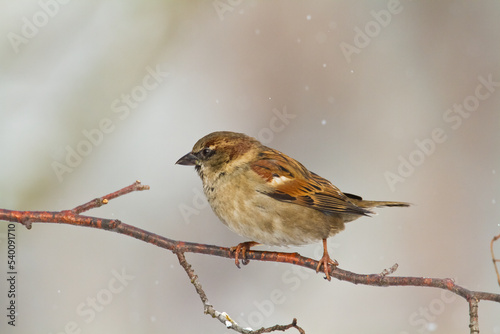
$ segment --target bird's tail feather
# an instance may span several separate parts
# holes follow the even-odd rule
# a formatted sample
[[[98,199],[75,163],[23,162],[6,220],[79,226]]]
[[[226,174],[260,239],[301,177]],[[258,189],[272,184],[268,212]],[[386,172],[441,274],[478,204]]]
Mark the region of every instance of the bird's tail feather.
[[[355,204],[363,208],[384,207],[406,207],[410,206],[410,203],[403,202],[385,201],[370,201],[362,200],[355,203]]]
[[[404,202],[388,201],[372,201],[364,200],[360,197],[359,196],[346,193],[344,193],[349,199],[352,203],[362,208],[366,208],[387,207],[407,207],[411,205],[412,204]]]

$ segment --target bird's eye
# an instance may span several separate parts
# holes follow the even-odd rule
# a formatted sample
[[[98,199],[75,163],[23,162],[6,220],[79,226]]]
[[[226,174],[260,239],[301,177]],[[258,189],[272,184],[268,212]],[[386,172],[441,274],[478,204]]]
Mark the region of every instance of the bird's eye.
[[[206,159],[211,156],[214,152],[212,149],[208,148],[205,148],[199,152],[200,157],[204,159]]]

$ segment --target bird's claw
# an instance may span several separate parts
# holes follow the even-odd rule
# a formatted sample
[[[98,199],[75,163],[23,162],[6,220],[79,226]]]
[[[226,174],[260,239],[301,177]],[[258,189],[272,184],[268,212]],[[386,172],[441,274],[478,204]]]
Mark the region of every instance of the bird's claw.
[[[329,282],[331,280],[329,264],[333,265],[334,268],[332,270],[340,264],[334,259],[331,259],[328,254],[329,253],[324,253],[322,258],[318,261],[318,264],[316,268],[316,272],[319,272],[320,269],[323,264],[323,271],[326,275],[325,280],[326,278]]]
[[[249,248],[258,244],[257,242],[249,241],[250,242],[245,242],[241,243],[236,246],[230,248],[230,251],[235,253],[235,265],[240,269],[240,265],[239,256],[241,252],[242,258],[241,263],[242,261],[243,265],[248,265],[249,261],[246,257],[246,251],[251,249]]]

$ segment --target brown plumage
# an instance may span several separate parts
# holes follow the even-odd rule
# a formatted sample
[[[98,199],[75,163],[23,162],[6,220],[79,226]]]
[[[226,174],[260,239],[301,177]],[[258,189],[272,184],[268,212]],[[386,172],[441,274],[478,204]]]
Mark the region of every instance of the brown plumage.
[[[344,223],[374,213],[369,208],[387,206],[409,206],[408,202],[366,201],[358,196],[342,192],[329,181],[310,171],[297,161],[276,150],[266,147],[255,139],[244,134],[231,132],[214,132],[200,139],[194,146],[191,152],[179,159],[175,164],[194,165],[202,180],[205,194],[213,210],[223,223],[237,233],[253,241],[235,246],[235,262],[239,266],[238,255],[257,243],[282,246],[306,244],[323,240],[324,253],[316,270],[322,265],[327,278],[330,279],[329,264],[339,265],[328,256],[326,239],[344,229]]]

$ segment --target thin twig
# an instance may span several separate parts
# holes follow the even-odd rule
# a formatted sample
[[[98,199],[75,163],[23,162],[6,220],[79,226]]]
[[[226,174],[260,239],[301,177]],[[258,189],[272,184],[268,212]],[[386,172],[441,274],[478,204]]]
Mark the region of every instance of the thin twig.
[[[478,312],[478,306],[479,300],[475,298],[471,298],[469,301],[469,307],[470,323],[469,321],[470,334],[477,334],[479,333]]]
[[[285,331],[291,328],[296,328],[299,332],[301,334],[305,334],[305,332],[302,328],[297,325],[297,320],[295,317],[290,324],[286,325],[277,325],[270,327],[266,328],[262,328],[258,330],[252,332],[250,332],[254,334],[269,333],[275,331]]]
[[[496,242],[499,238],[500,240],[500,234],[493,238],[490,244],[490,247],[492,259],[496,274],[498,283],[500,286],[500,275],[497,263],[500,262],[500,259],[498,259],[495,257],[494,248],[494,242]]]
[[[262,328],[255,331],[249,328],[243,328],[239,325],[225,312],[220,312],[214,309],[212,305],[210,304],[206,295],[192,267],[187,261],[183,252],[175,252],[181,266],[183,267],[200,298],[204,306],[204,312],[217,319],[227,327],[239,333],[248,334],[254,334],[267,333],[275,331],[285,331],[291,328],[297,328],[300,334],[305,334],[304,330],[297,325],[297,320],[293,319],[292,323],[288,325],[277,325],[267,328]]]
[[[147,185],[142,185],[140,181],[136,180],[134,183],[117,191],[96,199],[90,201],[82,205],[80,205],[71,210],[75,214],[79,214],[94,208],[96,208],[108,203],[109,200],[119,197],[134,191],[139,191],[148,190],[151,188]]]

